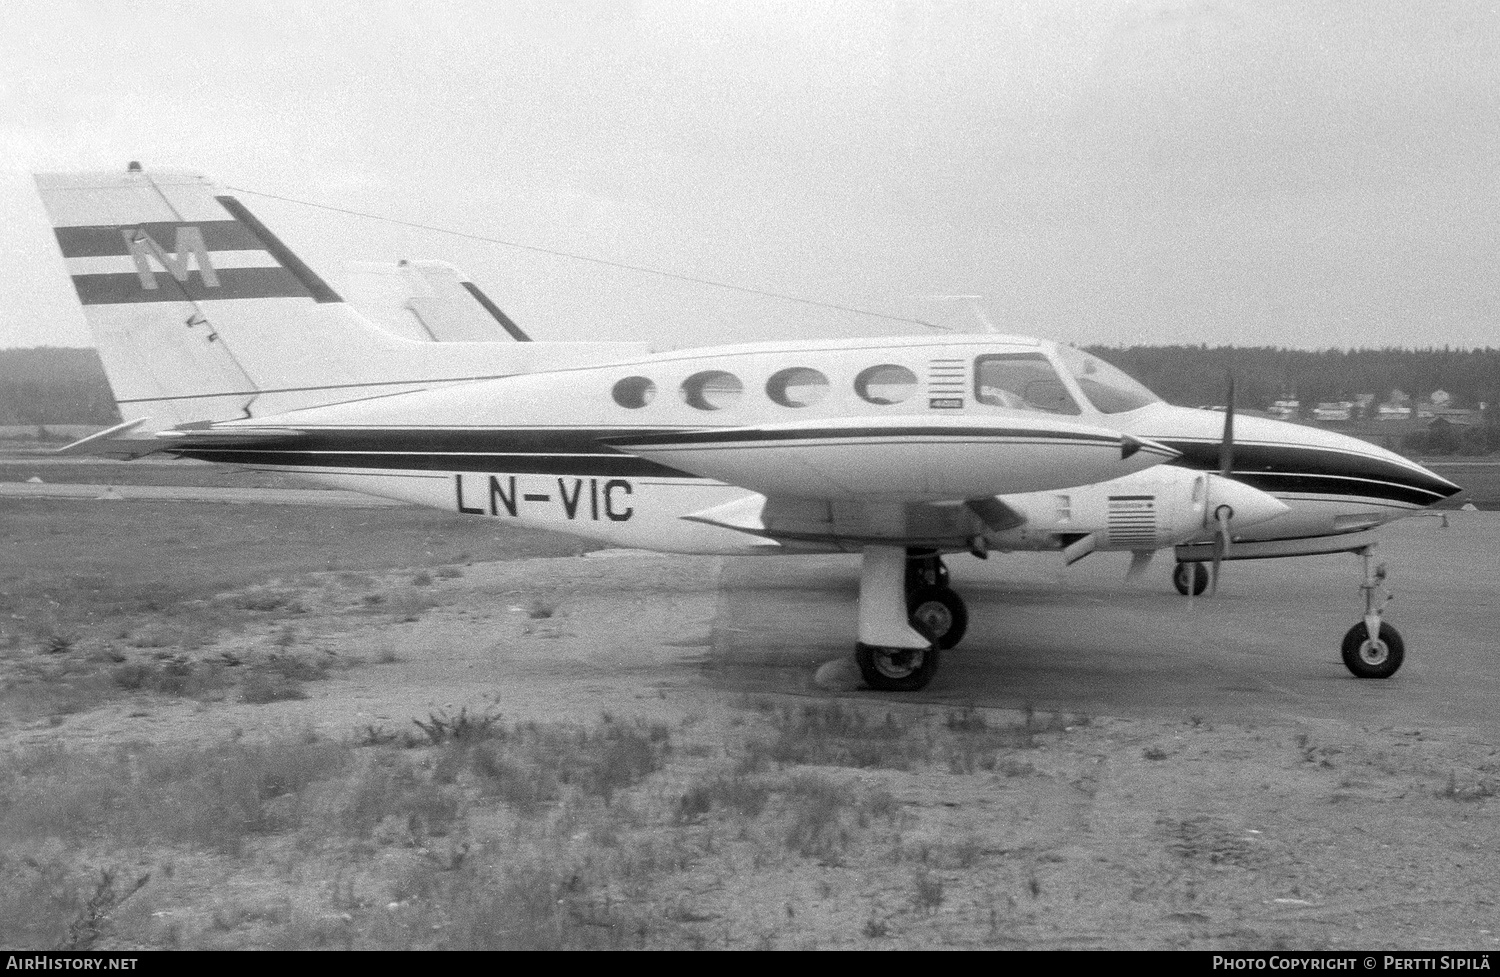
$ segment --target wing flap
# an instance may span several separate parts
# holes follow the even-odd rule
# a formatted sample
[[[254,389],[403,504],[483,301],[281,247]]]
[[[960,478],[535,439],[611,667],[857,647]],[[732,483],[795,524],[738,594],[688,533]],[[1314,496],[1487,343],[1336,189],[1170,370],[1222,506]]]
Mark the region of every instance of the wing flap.
[[[604,437],[601,442],[618,450],[773,497],[879,501],[959,501],[1096,483],[1139,471],[1178,456],[1172,449],[1109,429],[1048,417],[1003,419],[917,416],[837,418],[758,426],[679,430]]]
[[[989,527],[982,511],[994,516],[1013,511],[999,500],[987,499],[958,504],[936,503],[895,503],[806,499],[748,494],[729,502],[680,517],[685,520],[725,528],[786,543],[812,543],[853,550],[868,544],[939,548],[949,550],[972,549],[974,540],[983,536]]]

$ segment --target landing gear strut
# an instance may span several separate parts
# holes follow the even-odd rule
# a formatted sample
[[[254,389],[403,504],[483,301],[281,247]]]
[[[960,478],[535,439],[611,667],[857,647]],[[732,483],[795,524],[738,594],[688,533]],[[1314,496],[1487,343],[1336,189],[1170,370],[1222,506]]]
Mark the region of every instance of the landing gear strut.
[[[861,567],[859,626],[856,660],[866,685],[879,691],[916,691],[926,686],[937,672],[941,650],[957,645],[968,625],[965,603],[947,585],[947,569],[935,554],[909,557],[905,549],[896,547],[866,546]]]
[[[1389,678],[1399,669],[1404,659],[1404,643],[1398,631],[1381,619],[1384,607],[1393,597],[1383,589],[1388,572],[1384,563],[1372,565],[1374,544],[1357,551],[1363,562],[1363,579],[1360,586],[1365,602],[1365,617],[1347,632],[1342,642],[1341,653],[1347,668],[1358,678]]]

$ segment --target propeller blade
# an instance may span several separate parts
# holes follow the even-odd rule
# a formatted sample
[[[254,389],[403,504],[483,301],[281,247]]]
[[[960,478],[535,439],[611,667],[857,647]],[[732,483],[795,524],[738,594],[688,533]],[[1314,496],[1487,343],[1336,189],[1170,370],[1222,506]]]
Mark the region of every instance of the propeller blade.
[[[1126,581],[1132,581],[1142,575],[1148,568],[1154,556],[1154,550],[1137,550],[1132,552],[1131,561],[1126,573]]]
[[[1226,477],[1230,476],[1233,467],[1235,394],[1234,374],[1230,370],[1227,374],[1227,389],[1226,406],[1224,426],[1219,455],[1219,475]]]
[[[1210,597],[1216,594],[1221,564],[1230,549],[1230,523],[1233,511],[1227,506],[1221,506],[1214,512],[1218,527],[1214,537],[1209,592]]]

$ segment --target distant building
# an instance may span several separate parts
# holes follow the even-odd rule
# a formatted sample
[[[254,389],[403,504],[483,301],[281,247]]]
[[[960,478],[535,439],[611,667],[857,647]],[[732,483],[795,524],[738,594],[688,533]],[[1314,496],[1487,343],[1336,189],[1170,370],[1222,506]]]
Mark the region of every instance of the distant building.
[[[1388,403],[1377,405],[1374,416],[1376,420],[1389,422],[1410,420],[1413,415],[1413,410],[1409,404]]]
[[[1321,402],[1316,405],[1313,411],[1313,419],[1317,421],[1346,421],[1350,420],[1355,403],[1351,401],[1339,401],[1337,402]]]

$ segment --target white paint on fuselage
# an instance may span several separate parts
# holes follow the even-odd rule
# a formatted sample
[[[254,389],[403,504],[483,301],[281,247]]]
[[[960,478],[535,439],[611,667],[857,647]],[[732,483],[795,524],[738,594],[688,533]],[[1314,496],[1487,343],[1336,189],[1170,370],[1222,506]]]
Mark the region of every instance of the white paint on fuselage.
[[[865,418],[890,420],[910,414],[938,426],[954,419],[1068,424],[1125,433],[1151,440],[1191,440],[1216,444],[1222,435],[1224,413],[1154,403],[1122,414],[1097,412],[1057,358],[1055,344],[1016,336],[926,337],[752,344],[639,356],[607,365],[533,373],[312,408],[245,422],[247,426],[314,429],[365,428],[518,428],[603,430],[695,430]],[[681,552],[732,553],[766,552],[768,541],[733,530],[683,521],[680,517],[744,498],[748,489],[709,480],[631,479],[629,520],[578,519],[556,497],[593,489],[575,487],[575,476],[517,475],[517,515],[501,508],[495,517],[574,533],[612,543]],[[975,362],[982,355],[1029,352],[1047,354],[1079,410],[1068,415],[982,403],[976,399]],[[1291,511],[1246,533],[1245,538],[1265,539],[1342,532],[1349,520],[1389,521],[1418,507],[1346,496],[1273,492]],[[513,473],[399,472],[303,470],[323,483],[455,511],[455,479],[472,486],[488,516],[487,478],[509,479]],[[1390,451],[1333,432],[1238,414],[1235,419],[1237,444],[1297,444],[1391,463],[1416,473],[1432,474]],[[873,403],[856,392],[860,372],[879,365],[903,366],[917,377],[916,385],[899,404]],[[818,371],[828,382],[822,398],[796,408],[773,401],[767,383],[780,372],[795,368]],[[690,378],[709,370],[724,371],[739,380],[740,393],[712,411],[693,407],[683,390]],[[646,378],[655,394],[639,407],[622,406],[612,394],[617,382],[630,377]],[[905,458],[900,465],[940,464],[958,448],[938,446],[931,458]],[[872,461],[860,479],[878,478],[879,465]],[[525,494],[550,498],[525,504]]]

